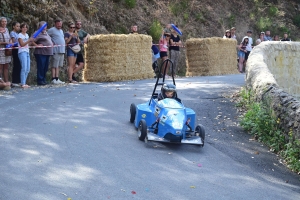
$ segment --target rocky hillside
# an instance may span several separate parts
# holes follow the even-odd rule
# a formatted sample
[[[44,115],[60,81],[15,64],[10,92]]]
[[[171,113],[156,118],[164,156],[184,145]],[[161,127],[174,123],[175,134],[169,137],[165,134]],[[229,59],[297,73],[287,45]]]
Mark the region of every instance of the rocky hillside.
[[[131,25],[138,25],[140,33],[151,35],[155,43],[157,43],[163,28],[166,24],[173,23],[177,25],[184,34],[181,38],[183,42],[190,38],[218,37],[222,37],[226,29],[233,27],[237,28],[236,36],[237,34],[238,43],[250,28],[253,32],[253,40],[257,39],[258,35],[261,31],[270,30],[272,34],[279,34],[282,38],[283,32],[288,32],[293,41],[300,40],[300,32],[298,31],[300,26],[300,0],[248,0],[244,1],[234,0],[220,0],[216,1],[206,0],[0,0],[1,4],[0,15],[8,18],[8,27],[10,30],[12,21],[25,22],[29,24],[29,35],[33,33],[37,28],[38,21],[48,21],[48,28],[52,26],[54,19],[59,17],[64,20],[64,25],[63,29],[67,30],[67,21],[79,19],[83,22],[83,29],[92,34],[106,34],[110,33],[125,34],[129,33]],[[28,84],[36,84],[36,64],[32,55],[31,69],[28,79]],[[181,48],[181,54],[179,60],[179,75],[185,75],[185,48]],[[66,74],[67,66],[65,65],[61,70],[61,80],[67,80]],[[50,71],[47,75],[50,81]]]
[[[245,32],[249,29],[253,30],[253,37],[257,39],[257,35],[260,31],[271,30],[272,34],[278,34],[282,36],[283,32],[289,32],[292,40],[300,40],[300,35],[299,31],[300,23],[300,0],[249,0],[245,1],[233,0],[220,0],[216,1],[206,0],[1,0],[1,10],[0,16],[6,16],[10,22],[15,20],[20,22],[24,21],[31,25],[31,32],[35,29],[38,21],[44,20],[51,24],[56,17],[62,18],[66,24],[70,20],[81,19],[84,23],[83,28],[92,34],[107,33],[129,33],[129,29],[132,24],[137,24],[139,28],[139,33],[151,34],[156,41],[161,31],[162,27],[169,23],[173,23],[178,25],[184,34],[183,39],[185,40],[192,37],[203,37],[222,36],[225,30],[233,26],[237,28],[238,41],[244,36]]]

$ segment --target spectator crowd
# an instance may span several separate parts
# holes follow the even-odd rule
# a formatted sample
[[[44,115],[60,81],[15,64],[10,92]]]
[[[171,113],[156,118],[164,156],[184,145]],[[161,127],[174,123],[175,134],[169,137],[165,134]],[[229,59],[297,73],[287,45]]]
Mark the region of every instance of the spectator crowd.
[[[240,73],[244,73],[245,72],[245,68],[248,57],[252,50],[254,46],[252,36],[252,31],[248,30],[246,34],[242,39],[241,44],[240,42],[237,46],[237,53],[238,61],[237,68]],[[280,39],[279,35],[275,34],[272,38],[271,34],[271,30],[267,30],[267,31],[259,33],[258,38],[255,42],[256,45],[258,45],[262,42],[269,41],[291,41],[290,37],[289,39],[288,37],[288,33],[286,32],[284,33],[282,38]],[[223,38],[226,39],[233,39],[237,40],[235,33],[237,28],[233,27],[232,28],[225,31]]]
[[[48,30],[46,21],[42,21],[38,23],[38,29],[30,37],[27,32],[29,27],[26,23],[12,22],[12,30],[10,33],[7,27],[7,19],[4,17],[0,17],[0,89],[9,90],[11,86],[16,87],[28,88],[30,86],[26,84],[28,75],[30,71],[30,48],[32,48],[37,66],[37,70],[36,75],[37,85],[48,85],[46,74],[48,70],[51,57],[53,61],[51,68],[51,84],[62,84],[66,83],[59,79],[59,70],[63,65],[65,54],[66,53],[68,64],[67,72],[68,74],[68,83],[77,83],[78,81],[74,75],[84,67],[84,61],[82,53],[83,49],[83,43],[87,42],[90,35],[81,28],[82,24],[80,20],[76,20],[75,22],[70,21],[68,24],[68,30],[64,33],[62,29],[63,21],[57,18],[54,22],[54,26]],[[12,79],[10,83],[9,79],[9,66],[12,61]]]
[[[36,79],[38,85],[48,85],[46,74],[49,67],[50,59],[52,59],[51,74],[51,84],[64,84],[65,82],[59,79],[60,68],[63,67],[65,54],[67,57],[67,71],[68,83],[78,83],[75,74],[84,67],[83,48],[82,44],[87,42],[90,35],[82,29],[82,22],[79,20],[68,22],[68,30],[64,33],[62,29],[63,21],[60,19],[56,19],[53,26],[48,31],[46,21],[39,22],[38,27],[35,33],[29,36],[27,32],[29,27],[26,23],[13,22],[11,33],[7,27],[7,19],[4,17],[0,17],[0,89],[4,89],[8,90],[12,86],[26,88],[31,87],[26,84],[28,75],[30,71],[30,48],[32,48],[37,66]],[[162,31],[158,46],[152,44],[153,62],[153,70],[158,73],[157,59],[160,57],[163,63],[164,63],[160,72],[166,71],[166,76],[177,76],[179,69],[178,61],[180,56],[180,47],[182,47],[182,42],[180,36],[181,32],[175,24],[168,24]],[[237,68],[240,73],[244,73],[247,60],[254,46],[252,35],[252,31],[248,30],[237,47],[237,55],[238,59]],[[260,32],[255,42],[255,46],[266,41],[292,41],[285,32],[281,38],[277,35],[272,36],[270,31]],[[237,40],[236,32],[236,28],[234,27],[225,31],[223,38]],[[138,34],[138,25],[132,25],[130,34]],[[9,66],[12,62],[12,79],[10,83],[9,79]],[[163,62],[169,58],[172,62]],[[10,44],[13,48],[7,48]],[[155,75],[161,76],[160,73]]]

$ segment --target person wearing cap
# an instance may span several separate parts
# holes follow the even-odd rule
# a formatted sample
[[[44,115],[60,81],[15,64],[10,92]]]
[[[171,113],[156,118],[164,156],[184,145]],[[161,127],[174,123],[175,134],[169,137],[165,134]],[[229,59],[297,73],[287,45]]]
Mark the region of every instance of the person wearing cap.
[[[224,36],[223,37],[224,39],[229,38],[231,38],[231,34],[230,30],[226,30]]]
[[[281,41],[291,41],[291,40],[289,37],[288,39],[288,35],[285,31],[283,38],[282,37]]]
[[[264,41],[264,32],[261,32],[258,39],[256,41],[256,45],[260,45],[259,44]]]
[[[234,39],[236,39],[236,35],[235,34],[236,28],[234,27],[233,26],[230,30],[231,34],[231,38]]]
[[[246,35],[243,39],[243,41],[245,37],[249,37],[248,38],[248,43],[246,49],[247,51],[245,55],[244,66],[244,70],[245,68],[248,57],[252,50],[253,40],[251,36],[252,36],[252,31],[250,30],[247,31],[247,36]]]
[[[264,41],[272,41],[272,39],[271,34],[269,30],[268,29],[265,33],[264,37]]]
[[[245,55],[247,52],[246,48],[249,42],[249,40],[248,36],[245,36],[242,41],[238,47],[239,51],[238,52],[239,62],[238,66],[239,64],[239,72],[242,73],[243,73],[243,67],[245,56]]]

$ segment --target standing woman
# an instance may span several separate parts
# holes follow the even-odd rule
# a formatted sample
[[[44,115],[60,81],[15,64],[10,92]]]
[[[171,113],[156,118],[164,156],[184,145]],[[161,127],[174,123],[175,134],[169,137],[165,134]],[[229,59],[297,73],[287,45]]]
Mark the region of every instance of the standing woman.
[[[78,81],[73,80],[72,77],[74,71],[76,67],[75,64],[77,56],[77,53],[73,52],[71,48],[72,47],[80,43],[80,40],[77,31],[75,31],[75,23],[73,22],[69,22],[68,26],[69,28],[68,32],[64,33],[64,36],[67,47],[67,51],[68,67],[68,75],[69,83],[75,83]]]
[[[170,74],[174,73],[173,74],[174,77],[177,73],[178,74],[179,69],[178,64],[180,53],[180,47],[182,44],[181,40],[177,32],[173,29],[171,30],[170,45],[169,49],[170,51],[170,58],[173,64],[173,71],[170,66],[169,73]]]
[[[242,73],[243,73],[243,65],[245,57],[245,55],[247,52],[246,48],[248,44],[249,40],[248,36],[245,36],[242,41],[238,48],[239,50],[238,54],[239,60],[239,72]]]
[[[23,23],[20,25],[21,31],[18,36],[19,36],[18,40],[19,44],[18,55],[21,65],[21,71],[20,75],[21,85],[22,88],[26,88],[31,87],[26,84],[27,77],[30,70],[30,63],[29,48],[28,44],[30,44],[33,40],[33,38],[29,38],[28,33],[27,35],[28,25],[25,23]],[[20,48],[21,47],[23,48]]]
[[[20,78],[21,66],[20,61],[18,57],[18,49],[13,49],[12,52],[13,62],[12,79],[12,86],[17,86],[21,83]],[[13,30],[10,32],[10,36],[13,44],[17,43],[17,46],[19,46],[18,43],[18,36],[20,29],[20,23],[16,22],[13,22],[12,25]]]
[[[7,19],[4,17],[0,17],[0,48],[6,48],[4,47],[8,44],[11,44],[11,40],[9,32],[7,28],[6,29],[7,23]],[[3,75],[4,82],[8,82],[8,68],[9,64],[11,61],[11,56],[5,56],[5,50],[0,50],[0,77]]]
[[[168,59],[167,51],[168,49],[168,44],[170,39],[171,33],[163,31],[162,35],[159,41],[160,57],[162,60],[163,63],[166,59]],[[166,67],[169,67],[165,65],[167,64],[166,63],[162,66],[161,73],[164,74],[164,71]],[[168,69],[165,70],[168,71]]]
[[[38,34],[33,43],[36,46],[41,47],[43,48],[35,48],[34,53],[35,59],[36,57],[37,69],[37,84],[40,85],[46,85],[47,83],[46,78],[46,74],[48,70],[49,64],[49,59],[53,54],[53,44],[50,36],[48,35],[47,30],[47,26],[40,32],[42,33]],[[41,21],[38,28],[40,28],[46,23],[45,21]],[[48,46],[44,49],[43,46]]]

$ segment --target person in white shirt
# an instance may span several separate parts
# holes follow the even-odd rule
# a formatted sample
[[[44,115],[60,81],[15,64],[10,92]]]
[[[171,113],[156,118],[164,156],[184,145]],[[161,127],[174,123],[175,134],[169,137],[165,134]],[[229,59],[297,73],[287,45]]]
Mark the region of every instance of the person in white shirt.
[[[245,58],[244,62],[243,71],[245,71],[246,64],[248,57],[252,50],[253,40],[251,36],[252,36],[252,31],[250,30],[247,31],[248,43],[246,48],[247,52],[245,54]],[[244,38],[243,39],[244,41]]]

